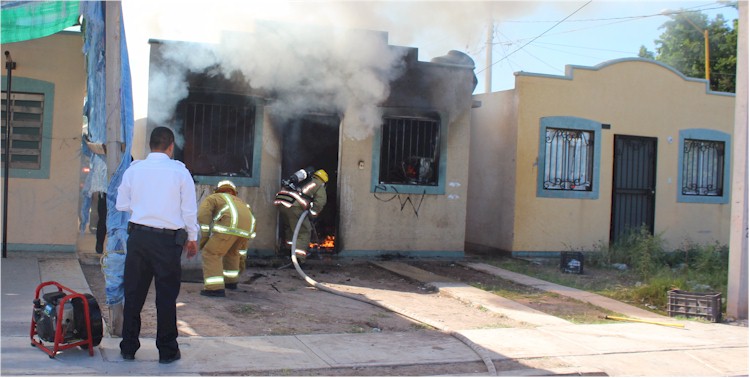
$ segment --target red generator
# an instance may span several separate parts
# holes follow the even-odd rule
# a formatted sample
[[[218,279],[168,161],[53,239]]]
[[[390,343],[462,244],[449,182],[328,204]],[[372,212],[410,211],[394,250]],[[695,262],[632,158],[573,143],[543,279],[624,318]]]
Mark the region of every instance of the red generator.
[[[88,349],[90,356],[94,355],[93,347],[100,344],[103,333],[103,326],[100,308],[95,298],[90,294],[80,294],[54,281],[49,281],[41,284],[37,287],[33,305],[32,321],[30,330],[31,346],[36,347],[44,351],[52,358],[60,351],[78,346],[84,350]],[[43,287],[55,285],[59,290],[45,294],[40,298],[40,293]],[[44,341],[53,343],[52,349],[45,346]]]

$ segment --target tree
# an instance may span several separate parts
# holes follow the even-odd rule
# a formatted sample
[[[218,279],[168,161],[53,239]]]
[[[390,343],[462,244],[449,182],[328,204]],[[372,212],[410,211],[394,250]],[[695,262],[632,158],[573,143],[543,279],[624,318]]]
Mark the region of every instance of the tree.
[[[655,42],[656,46],[656,55],[642,46],[638,57],[652,59],[667,64],[689,77],[705,78],[705,50],[703,30],[708,30],[709,42],[709,58],[710,86],[711,90],[734,93],[736,80],[737,44],[737,32],[738,20],[734,19],[732,27],[728,26],[726,21],[720,13],[712,22],[702,13],[683,10],[669,14],[670,20],[664,23],[660,28],[665,30]]]

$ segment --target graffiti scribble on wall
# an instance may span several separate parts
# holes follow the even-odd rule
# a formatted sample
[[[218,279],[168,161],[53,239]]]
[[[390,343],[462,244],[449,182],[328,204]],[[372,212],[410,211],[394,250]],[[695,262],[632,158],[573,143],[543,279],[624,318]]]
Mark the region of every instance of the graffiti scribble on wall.
[[[398,193],[398,190],[392,186],[389,187],[384,184],[375,185],[373,196],[378,200],[384,202],[389,202],[395,199],[398,199],[400,206],[400,210],[403,211],[407,204],[410,204],[413,211],[416,217],[419,217],[419,211],[426,195],[426,191],[421,194],[404,194]],[[411,197],[418,197],[418,200]],[[390,194],[390,197],[386,196]]]

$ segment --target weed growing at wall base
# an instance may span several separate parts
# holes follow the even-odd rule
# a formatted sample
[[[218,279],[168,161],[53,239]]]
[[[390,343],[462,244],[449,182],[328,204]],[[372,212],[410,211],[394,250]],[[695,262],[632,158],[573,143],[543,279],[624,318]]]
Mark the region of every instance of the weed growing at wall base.
[[[726,298],[727,288],[729,252],[727,246],[718,243],[703,245],[688,241],[675,251],[664,251],[661,235],[651,235],[646,228],[640,228],[622,237],[618,242],[611,245],[599,243],[592,252],[583,252],[586,263],[586,269],[583,275],[561,273],[556,259],[538,259],[530,262],[517,259],[504,259],[496,261],[496,265],[506,269],[563,285],[598,293],[625,302],[640,306],[662,314],[666,314],[667,300],[667,291],[677,289],[692,292],[722,292],[722,298]],[[727,305],[722,300],[722,313]]]

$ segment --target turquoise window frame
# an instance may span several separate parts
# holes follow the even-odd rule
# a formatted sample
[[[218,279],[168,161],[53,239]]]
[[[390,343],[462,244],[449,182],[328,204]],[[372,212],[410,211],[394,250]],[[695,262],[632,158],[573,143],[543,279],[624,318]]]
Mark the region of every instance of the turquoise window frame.
[[[585,199],[593,200],[599,198],[600,167],[601,155],[602,123],[587,119],[569,116],[554,116],[552,117],[541,117],[539,127],[539,139],[538,152],[537,197],[550,198]],[[546,128],[579,130],[592,132],[594,138],[593,165],[592,170],[593,174],[592,183],[591,191],[562,190],[550,190],[544,189],[545,156]]]
[[[679,139],[678,162],[677,169],[678,169],[676,190],[677,192],[677,202],[684,203],[697,203],[720,204],[725,204],[729,203],[731,188],[730,184],[732,155],[731,150],[731,135],[717,130],[705,129],[685,129],[679,131]],[[722,196],[712,196],[686,195],[682,193],[684,154],[684,144],[686,139],[717,141],[724,142],[725,147],[724,154],[724,167],[723,192]]]
[[[408,109],[401,108],[397,109],[385,109],[381,118],[405,116],[420,116],[430,118],[438,118],[440,130],[440,158],[438,164],[438,185],[434,186],[422,185],[392,184],[380,183],[379,181],[382,138],[382,125],[376,128],[373,138],[372,150],[371,185],[371,193],[425,194],[438,195],[445,195],[445,189],[447,157],[447,136],[448,128],[446,118],[441,112],[435,111],[426,111],[422,109]]]
[[[42,139],[40,155],[40,169],[9,168],[9,177],[17,178],[40,179],[50,179],[50,160],[55,94],[55,84],[50,82],[30,78],[13,76],[12,79],[12,85],[11,92],[21,92],[38,93],[44,95],[44,108],[42,132]],[[2,75],[2,90],[7,91],[7,77]]]
[[[238,186],[251,187],[260,187],[261,168],[262,148],[262,141],[264,118],[264,107],[262,101],[254,101],[256,107],[255,116],[253,155],[253,177],[231,176],[210,176],[194,175],[195,184],[206,185],[217,185],[221,180],[231,179],[234,184]]]

